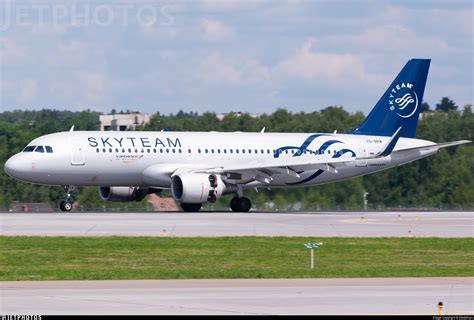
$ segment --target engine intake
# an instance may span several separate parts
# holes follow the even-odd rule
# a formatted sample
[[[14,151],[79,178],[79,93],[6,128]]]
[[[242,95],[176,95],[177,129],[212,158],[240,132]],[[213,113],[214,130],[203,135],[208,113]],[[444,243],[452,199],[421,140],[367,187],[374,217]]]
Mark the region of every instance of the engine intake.
[[[215,203],[225,190],[225,184],[219,175],[212,174],[192,173],[186,173],[184,174],[179,174],[172,177],[171,188],[172,194],[175,200],[185,203],[201,203],[208,202]]]
[[[102,200],[116,202],[139,201],[143,200],[143,199],[147,194],[154,193],[159,191],[158,189],[150,188],[128,187],[99,187],[99,194]]]

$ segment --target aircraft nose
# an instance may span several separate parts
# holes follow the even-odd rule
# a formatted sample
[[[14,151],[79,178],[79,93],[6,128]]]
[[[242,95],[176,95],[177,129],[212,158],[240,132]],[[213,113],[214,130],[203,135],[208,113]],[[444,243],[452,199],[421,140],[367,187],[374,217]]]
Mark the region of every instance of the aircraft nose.
[[[23,174],[27,172],[27,164],[18,154],[9,158],[6,162],[4,166],[4,171],[10,176],[14,178],[18,178],[19,177]]]

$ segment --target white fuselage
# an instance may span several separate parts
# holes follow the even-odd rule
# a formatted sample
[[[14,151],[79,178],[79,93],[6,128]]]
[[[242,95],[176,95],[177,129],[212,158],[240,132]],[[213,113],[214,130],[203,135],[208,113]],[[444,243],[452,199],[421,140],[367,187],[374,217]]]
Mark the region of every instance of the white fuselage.
[[[260,163],[264,166],[278,165],[282,161],[313,159],[329,162],[333,159],[353,159],[372,156],[381,150],[391,137],[344,134],[273,133],[171,132],[117,132],[73,131],[50,134],[40,137],[32,141],[29,146],[50,146],[53,152],[20,152],[8,160],[8,167],[11,174],[20,180],[47,185],[105,186],[135,186],[169,188],[171,181],[170,176],[172,172],[182,168],[213,168]],[[286,174],[276,174],[271,181],[263,182],[255,177],[255,171],[244,171],[237,177],[228,177],[232,179],[237,179],[244,188],[263,187],[292,187],[314,185],[346,179],[367,174],[403,164],[434,154],[437,151],[426,151],[414,150],[395,153],[378,159],[360,160],[342,163],[333,170],[327,170],[319,164],[307,166],[297,171],[299,177]],[[406,138],[400,138],[394,150],[405,149],[433,145],[430,141]]]

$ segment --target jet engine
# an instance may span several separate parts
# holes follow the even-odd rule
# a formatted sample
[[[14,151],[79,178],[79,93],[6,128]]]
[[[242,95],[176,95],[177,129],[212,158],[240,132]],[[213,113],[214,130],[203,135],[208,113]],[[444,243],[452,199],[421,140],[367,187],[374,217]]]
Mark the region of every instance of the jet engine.
[[[171,189],[174,199],[183,203],[200,203],[209,202],[214,203],[223,193],[225,189],[225,184],[219,175],[199,173],[185,173],[183,174],[179,174],[172,177],[171,185]]]
[[[137,201],[141,201],[147,194],[160,192],[161,190],[153,188],[126,187],[99,187],[99,194],[102,200],[109,201],[118,202]]]

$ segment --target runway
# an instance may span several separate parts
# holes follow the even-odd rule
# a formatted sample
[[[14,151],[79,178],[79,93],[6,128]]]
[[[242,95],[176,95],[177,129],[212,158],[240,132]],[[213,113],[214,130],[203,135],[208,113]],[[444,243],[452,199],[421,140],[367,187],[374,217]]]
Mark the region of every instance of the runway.
[[[474,212],[376,212],[274,213],[253,212],[247,213],[219,212],[205,212],[193,213],[175,212],[135,213],[73,213],[0,213],[1,235],[12,236],[20,235],[27,236],[169,236],[182,237],[205,236],[296,236],[361,237],[474,237]]]
[[[169,314],[173,315],[188,314],[228,315],[243,314],[418,314],[436,315],[438,302],[443,302],[445,314],[455,314],[474,315],[474,303],[472,299],[472,290],[474,278],[369,278],[367,279],[324,279],[196,280],[66,281],[22,282],[1,282],[1,314]]]

